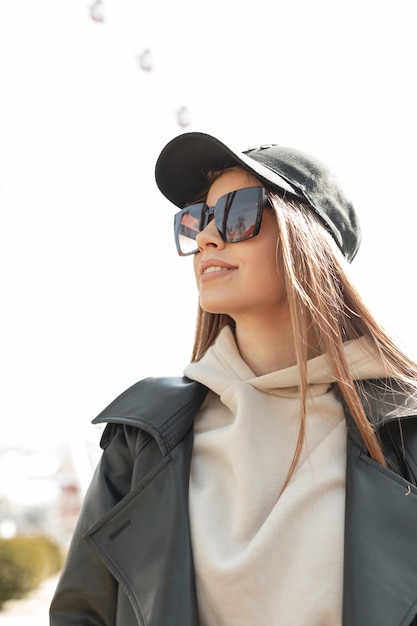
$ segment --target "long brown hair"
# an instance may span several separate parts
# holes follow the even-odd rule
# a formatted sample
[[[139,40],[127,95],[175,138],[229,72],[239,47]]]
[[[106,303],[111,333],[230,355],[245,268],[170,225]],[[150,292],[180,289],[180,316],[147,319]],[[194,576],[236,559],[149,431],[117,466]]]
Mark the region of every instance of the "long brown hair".
[[[311,208],[294,199],[286,198],[270,191],[268,195],[275,210],[279,227],[278,266],[282,268],[285,281],[294,334],[301,400],[301,420],[297,445],[285,487],[294,471],[300,456],[305,435],[307,383],[307,359],[311,343],[322,354],[327,354],[331,369],[340,392],[356,423],[372,458],[382,464],[386,464],[381,446],[371,424],[366,416],[348,367],[344,349],[344,342],[365,336],[376,349],[389,375],[411,390],[417,388],[417,365],[401,350],[377,321],[354,286],[348,274],[345,262],[335,243]],[[195,340],[192,356],[193,361],[199,361],[214,341],[222,328],[228,324],[234,330],[234,321],[228,315],[207,313],[199,307]]]

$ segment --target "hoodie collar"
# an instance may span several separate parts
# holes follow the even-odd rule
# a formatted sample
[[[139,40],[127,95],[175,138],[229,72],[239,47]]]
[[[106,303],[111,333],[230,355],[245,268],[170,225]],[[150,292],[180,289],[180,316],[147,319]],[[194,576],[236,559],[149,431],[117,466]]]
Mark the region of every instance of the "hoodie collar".
[[[222,395],[230,386],[240,383],[246,383],[261,391],[269,394],[290,397],[299,397],[299,375],[297,365],[257,377],[241,357],[232,332],[230,328],[226,326],[220,333],[216,341],[199,362],[189,364],[184,371],[185,375],[204,384],[217,394]],[[374,346],[365,338],[347,342],[344,347],[351,374],[354,380],[385,378],[388,374]],[[312,396],[324,394],[336,380],[331,370],[327,355],[321,355],[308,361],[307,366],[307,372],[308,394]]]

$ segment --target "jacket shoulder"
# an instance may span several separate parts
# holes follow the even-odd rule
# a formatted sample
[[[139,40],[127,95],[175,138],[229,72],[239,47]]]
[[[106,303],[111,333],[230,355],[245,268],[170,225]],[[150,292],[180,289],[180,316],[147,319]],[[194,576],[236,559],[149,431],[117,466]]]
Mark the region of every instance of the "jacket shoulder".
[[[144,379],[131,386],[117,397],[93,420],[93,424],[108,423],[119,423],[140,428],[153,435],[160,434],[166,436],[171,432],[177,432],[191,425],[198,410],[203,402],[208,390],[205,386],[186,377],[158,377]]]
[[[395,419],[411,417],[417,416],[417,388],[411,388],[408,389],[398,381],[393,379],[388,378],[362,381],[357,385],[359,394],[365,411],[371,423],[377,427],[385,423]]]

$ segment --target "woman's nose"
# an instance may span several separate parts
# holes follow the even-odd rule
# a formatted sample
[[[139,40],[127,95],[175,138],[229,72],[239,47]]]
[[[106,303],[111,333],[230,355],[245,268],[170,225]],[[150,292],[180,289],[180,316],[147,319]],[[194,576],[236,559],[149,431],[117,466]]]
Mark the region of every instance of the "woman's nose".
[[[199,249],[202,250],[208,247],[223,248],[225,244],[216,226],[215,220],[213,218],[203,230],[198,233],[196,237],[196,242]]]

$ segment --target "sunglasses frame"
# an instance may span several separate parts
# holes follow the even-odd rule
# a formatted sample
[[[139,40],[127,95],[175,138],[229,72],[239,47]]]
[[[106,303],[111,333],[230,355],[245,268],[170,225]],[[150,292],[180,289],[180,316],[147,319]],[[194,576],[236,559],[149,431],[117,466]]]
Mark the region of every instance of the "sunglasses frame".
[[[193,207],[201,207],[201,215],[198,233],[202,232],[210,222],[210,218],[214,217],[215,223],[222,240],[228,243],[236,243],[250,239],[258,235],[262,221],[263,211],[265,207],[272,206],[265,188],[260,186],[239,189],[225,194],[219,198],[214,206],[210,207],[204,202],[194,203],[187,206],[175,214],[174,219],[174,233],[177,250],[180,256],[189,256],[197,253],[199,250],[198,246],[193,250],[189,252],[182,252],[179,241],[182,214],[189,213]],[[250,235],[241,237],[233,240],[228,239],[226,228],[227,224],[228,210],[233,204],[234,199],[239,192],[248,190],[253,189],[257,191],[257,212],[254,227]],[[222,201],[222,207],[219,212],[218,205]]]

